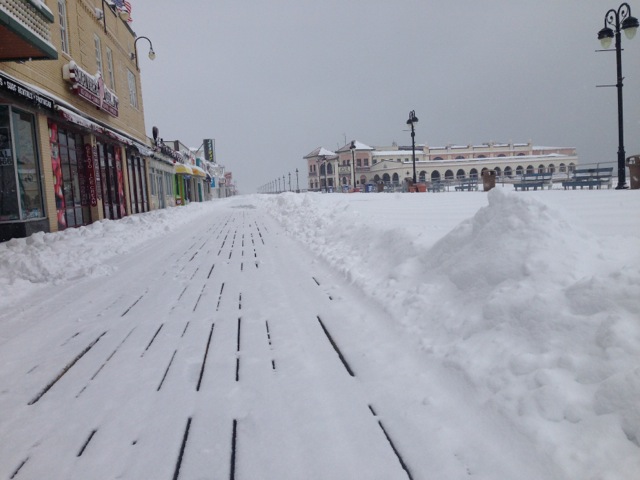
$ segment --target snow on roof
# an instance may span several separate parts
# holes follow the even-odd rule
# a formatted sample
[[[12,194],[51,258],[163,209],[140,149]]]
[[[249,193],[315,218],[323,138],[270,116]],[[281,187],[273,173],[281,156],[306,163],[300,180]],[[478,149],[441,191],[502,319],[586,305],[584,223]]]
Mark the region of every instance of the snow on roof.
[[[353,143],[355,143],[355,150],[367,150],[371,151],[376,149],[363,143],[356,140],[354,140]],[[336,151],[336,153],[341,153],[345,152],[350,151],[352,142],[349,142],[346,145]]]
[[[334,156],[337,155],[333,152],[323,147],[318,147],[304,157],[302,157],[306,159],[321,156]]]

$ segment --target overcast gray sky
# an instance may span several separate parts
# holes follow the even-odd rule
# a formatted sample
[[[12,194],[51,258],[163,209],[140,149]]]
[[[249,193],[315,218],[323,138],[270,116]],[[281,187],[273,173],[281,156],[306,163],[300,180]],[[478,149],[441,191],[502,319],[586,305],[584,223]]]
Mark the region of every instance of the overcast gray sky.
[[[134,32],[150,38],[158,57],[152,62],[147,57],[148,45],[143,39],[138,42],[147,134],[155,124],[163,138],[198,147],[204,138],[215,138],[218,161],[232,171],[241,193],[254,193],[259,186],[299,168],[301,187],[306,185],[306,165],[302,157],[320,145],[333,150],[355,138],[369,145],[411,144],[405,123],[411,110],[417,111],[416,142],[432,145],[532,141],[537,145],[577,147],[581,163],[617,161],[617,100],[615,88],[596,88],[596,84],[616,84],[615,52],[598,53],[597,32],[603,27],[605,13],[621,3],[601,0],[187,0],[183,2],[131,0]],[[640,154],[640,33],[632,41],[623,36],[626,155]],[[640,17],[640,0],[630,2],[633,16]]]

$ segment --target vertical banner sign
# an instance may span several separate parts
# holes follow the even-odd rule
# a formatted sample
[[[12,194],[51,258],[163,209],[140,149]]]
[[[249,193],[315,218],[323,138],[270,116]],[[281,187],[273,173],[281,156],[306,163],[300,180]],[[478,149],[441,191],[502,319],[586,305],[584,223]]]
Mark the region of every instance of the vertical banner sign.
[[[203,140],[204,148],[204,154],[205,160],[214,163],[215,159],[214,158],[213,139],[205,139]]]
[[[93,149],[92,144],[88,143],[84,145],[85,147],[85,168],[89,193],[89,197],[91,206],[97,206],[97,201],[98,197],[97,192],[95,169],[93,153]]]

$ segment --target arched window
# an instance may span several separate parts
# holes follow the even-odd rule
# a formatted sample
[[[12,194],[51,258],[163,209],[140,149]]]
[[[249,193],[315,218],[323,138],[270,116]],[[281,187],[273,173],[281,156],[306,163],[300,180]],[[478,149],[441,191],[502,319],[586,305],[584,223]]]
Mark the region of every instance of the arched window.
[[[510,166],[506,166],[504,170],[504,175],[510,178],[512,175],[512,168]]]
[[[452,170],[447,170],[445,173],[445,179],[452,179],[454,178],[454,174]]]
[[[328,163],[327,166],[327,174],[332,175],[333,173],[333,168],[331,163]]]
[[[478,173],[477,169],[473,168],[474,169],[471,169],[469,174],[470,178],[478,178]]]
[[[574,172],[575,168],[575,164],[573,162],[569,164],[569,172]]]
[[[433,159],[435,161],[442,161],[443,159],[442,157],[438,156]]]
[[[464,160],[465,158],[464,156],[458,155],[460,156],[456,156],[456,160]]]
[[[501,177],[502,175],[502,171],[500,167],[494,167],[494,171],[496,172],[496,177]]]
[[[549,164],[548,167],[548,172],[552,174],[555,173],[555,165],[553,164]]]
[[[366,176],[362,175],[360,178],[360,184],[366,184],[367,182]]]
[[[545,166],[541,164],[542,165],[539,165],[538,169],[538,173],[540,174],[545,173]]]
[[[421,171],[419,174],[419,181],[421,182],[425,182],[426,180],[426,171]]]
[[[325,175],[325,164],[323,164],[325,163],[321,164],[320,169],[320,175],[323,176]]]
[[[524,171],[524,168],[522,166],[518,166],[516,169],[516,175],[523,175]]]
[[[380,177],[377,173],[374,177],[374,183],[378,184],[380,181]]]
[[[398,184],[399,186],[399,175],[396,173],[394,173],[392,179],[393,177],[393,184],[397,186]]]
[[[342,185],[348,185],[348,180],[346,176],[343,176],[342,179]]]
[[[483,154],[481,154],[476,157],[478,158],[485,158],[487,157]]]
[[[436,170],[431,173],[431,181],[439,181],[440,179],[440,175],[439,171]]]
[[[388,173],[384,173],[382,178],[385,185],[389,185],[391,181],[390,177]]]
[[[500,154],[499,153],[498,158],[503,158],[507,156],[504,154]]]
[[[459,169],[456,173],[456,177],[459,178],[457,179],[464,178],[466,174],[464,170],[463,169]]]
[[[482,174],[483,174],[487,171],[489,170],[487,169],[489,168],[486,167],[482,168],[481,173]]]
[[[523,153],[518,153],[517,156],[525,156],[525,154]]]
[[[529,165],[526,170],[526,173],[529,174],[533,174],[535,171],[534,167],[531,165]]]
[[[564,173],[566,172],[566,165],[563,163],[562,162],[559,166],[559,172]]]

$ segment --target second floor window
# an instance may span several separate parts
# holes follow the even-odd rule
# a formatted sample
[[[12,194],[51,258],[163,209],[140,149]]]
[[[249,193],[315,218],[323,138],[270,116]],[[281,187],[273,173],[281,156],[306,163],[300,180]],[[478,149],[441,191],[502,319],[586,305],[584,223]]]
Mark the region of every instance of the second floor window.
[[[113,57],[111,49],[107,47],[106,52],[107,64],[107,68],[108,82],[109,88],[115,91],[115,80],[113,64]]]
[[[67,25],[67,21],[66,16],[67,16],[66,7],[66,0],[58,0],[59,25],[60,29],[61,46],[61,50],[65,53],[69,54],[69,45]]]
[[[100,38],[96,35],[94,35],[95,52],[96,56],[97,69],[100,74],[103,75],[102,53],[101,48],[101,43]]]
[[[137,91],[137,85],[135,76],[131,70],[127,70],[128,76],[128,83],[129,91],[130,103],[134,108],[138,108]]]

